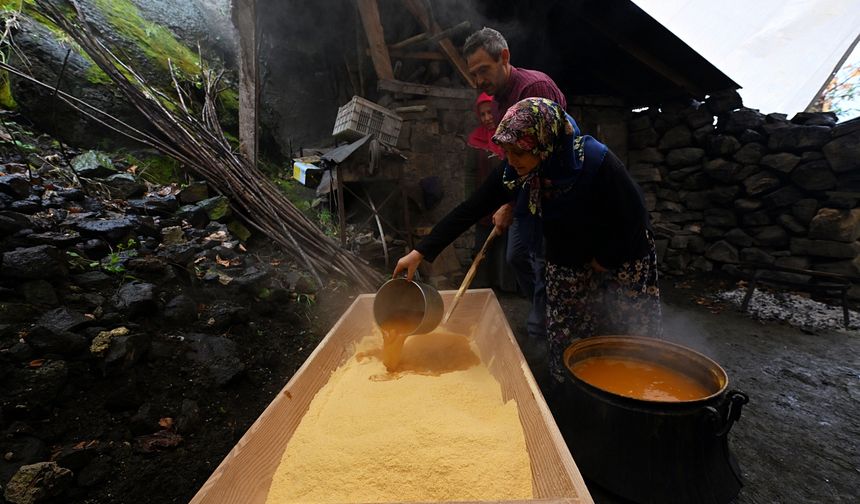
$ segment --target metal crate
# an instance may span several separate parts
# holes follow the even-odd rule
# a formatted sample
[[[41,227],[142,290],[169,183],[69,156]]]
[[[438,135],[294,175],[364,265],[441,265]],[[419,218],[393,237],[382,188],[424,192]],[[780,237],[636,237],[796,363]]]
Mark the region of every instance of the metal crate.
[[[339,108],[332,135],[347,140],[354,140],[369,134],[376,136],[381,142],[393,146],[397,143],[402,123],[402,119],[391,111],[370,101],[354,95],[350,102]]]

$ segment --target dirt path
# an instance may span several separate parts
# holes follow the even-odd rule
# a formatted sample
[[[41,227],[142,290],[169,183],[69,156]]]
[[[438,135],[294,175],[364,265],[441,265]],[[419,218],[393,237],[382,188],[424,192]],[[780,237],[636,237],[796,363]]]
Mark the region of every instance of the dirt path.
[[[721,364],[730,376],[729,388],[745,391],[751,398],[729,435],[730,446],[741,467],[745,485],[738,496],[737,503],[820,503],[855,502],[860,492],[860,336],[857,331],[805,331],[784,324],[758,322],[730,307],[696,303],[696,299],[725,286],[713,281],[687,282],[686,288],[676,288],[673,281],[665,281],[663,287],[666,339],[694,348]],[[527,305],[523,300],[506,296],[502,301],[512,326],[520,339],[525,329],[516,321],[524,316]],[[596,503],[615,503],[621,501],[597,487],[591,486]],[[544,380],[539,362],[534,370],[539,382]]]

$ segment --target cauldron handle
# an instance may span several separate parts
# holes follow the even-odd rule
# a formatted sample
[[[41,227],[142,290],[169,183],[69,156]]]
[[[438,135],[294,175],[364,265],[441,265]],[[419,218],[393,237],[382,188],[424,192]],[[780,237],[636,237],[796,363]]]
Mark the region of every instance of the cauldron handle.
[[[735,390],[727,392],[722,404],[728,403],[726,417],[724,420],[718,409],[712,406],[705,407],[706,415],[708,420],[712,425],[715,431],[714,433],[716,437],[721,437],[726,435],[730,430],[735,422],[740,418],[741,414],[742,406],[749,402],[748,394]]]

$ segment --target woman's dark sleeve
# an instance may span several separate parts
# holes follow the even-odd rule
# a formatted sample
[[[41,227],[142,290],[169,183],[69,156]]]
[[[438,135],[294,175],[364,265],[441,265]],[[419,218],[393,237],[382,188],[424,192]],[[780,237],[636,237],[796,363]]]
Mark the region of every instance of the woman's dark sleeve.
[[[595,258],[601,266],[612,269],[627,261],[640,258],[649,252],[646,231],[650,226],[649,219],[641,191],[636,183],[630,176],[622,162],[609,150],[600,168],[601,172],[598,176],[595,187],[596,191],[596,200],[602,203],[601,213],[603,214],[602,236],[595,245]]]
[[[502,173],[507,163],[503,163],[487,176],[484,181],[470,197],[447,214],[415,248],[423,255],[425,260],[432,262],[446,247],[470,227],[487,214],[496,210],[502,205],[511,201],[512,195],[502,182]]]

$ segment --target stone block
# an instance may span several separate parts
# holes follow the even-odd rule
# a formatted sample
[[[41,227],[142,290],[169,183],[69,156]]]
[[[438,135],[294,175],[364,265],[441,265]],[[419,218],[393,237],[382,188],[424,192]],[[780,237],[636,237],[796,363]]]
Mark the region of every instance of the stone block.
[[[773,256],[769,254],[765,251],[759,248],[752,247],[750,248],[741,249],[740,256],[741,261],[746,262],[757,263],[772,264],[775,260]]]
[[[790,242],[790,250],[793,255],[806,255],[818,257],[827,257],[841,259],[855,259],[860,252],[860,242],[847,243],[843,242],[823,240],[817,240],[801,238],[792,238]]]
[[[741,148],[741,144],[735,137],[727,135],[716,135],[709,137],[706,141],[707,151],[709,156],[714,157],[730,157]]]
[[[782,152],[783,153],[770,154],[763,156],[760,161],[759,164],[765,167],[784,173],[791,173],[794,168],[800,163],[801,157],[794,154]]]
[[[791,205],[803,199],[804,194],[794,186],[788,186],[777,190],[763,197],[763,202],[771,208],[779,208]]]
[[[769,138],[768,147],[773,151],[790,151],[794,152],[821,148],[831,140],[831,128],[824,126],[804,126],[792,125],[774,130]]]
[[[772,226],[766,226],[755,230],[755,235],[754,235],[756,242],[762,246],[774,248],[780,248],[789,245],[789,238],[788,234],[784,228],[777,225]]]
[[[653,147],[649,147],[643,149],[633,150],[628,153],[628,164],[633,165],[638,163],[653,164],[659,164],[663,163],[665,156],[660,151]]]
[[[655,129],[651,128],[631,132],[629,138],[629,145],[631,149],[642,149],[648,147],[652,147],[656,145],[659,138],[659,135]]]
[[[781,214],[777,216],[777,221],[780,225],[791,233],[795,235],[805,235],[807,231],[806,227],[799,222],[796,218],[791,215],[787,214]]]
[[[741,171],[742,165],[720,158],[707,161],[704,166],[704,172],[714,179],[724,183],[737,182],[741,180],[738,176]]]
[[[829,208],[821,208],[809,224],[809,238],[844,242],[848,243],[856,241],[860,236],[860,209],[855,209],[848,211]]]
[[[747,198],[734,199],[733,203],[735,211],[742,213],[746,213],[754,211],[760,209],[764,204],[759,200]]]
[[[725,207],[732,206],[740,191],[739,187],[735,185],[729,186],[718,186],[708,192],[708,197],[714,204]]]
[[[754,227],[767,225],[771,223],[771,219],[767,213],[763,211],[759,211],[751,213],[741,216],[741,222],[744,227]]]
[[[742,146],[738,151],[733,154],[733,159],[738,162],[745,165],[751,165],[758,164],[767,151],[767,148],[763,145],[759,143],[748,143]]]
[[[730,243],[739,247],[750,247],[756,243],[753,237],[748,234],[740,228],[733,228],[725,234],[725,239],[730,242]]]
[[[737,218],[733,210],[720,208],[709,208],[704,211],[704,221],[706,225],[716,227],[731,228],[737,226]]]
[[[727,114],[725,125],[725,131],[732,133],[742,133],[747,130],[755,130],[764,125],[766,118],[758,110],[746,108],[740,108]]]
[[[811,261],[808,257],[802,256],[790,256],[777,257],[774,263],[776,266],[783,267],[793,268],[798,269],[809,269]]]
[[[738,251],[734,246],[724,240],[720,240],[709,247],[705,253],[705,257],[710,260],[721,263],[738,264],[740,259]]]
[[[823,152],[834,172],[840,173],[858,169],[860,169],[860,131],[834,139],[827,143],[823,148]]]
[[[686,126],[680,125],[667,130],[660,139],[659,148],[663,150],[675,149],[685,147],[692,145],[692,135],[690,131]]]
[[[736,90],[732,89],[728,89],[719,92],[711,93],[707,99],[706,104],[714,114],[719,115],[725,114],[743,106],[742,98]]]
[[[802,164],[795,168],[791,175],[791,180],[798,186],[808,191],[821,191],[835,188],[837,184],[837,180],[830,168],[829,163],[825,160],[821,160]]]
[[[666,164],[671,168],[690,166],[699,164],[704,157],[704,149],[693,147],[687,147],[670,151],[666,157]]]
[[[800,223],[804,225],[808,225],[817,212],[819,204],[817,200],[809,198],[805,198],[797,202],[792,206],[791,213],[798,221]]]

